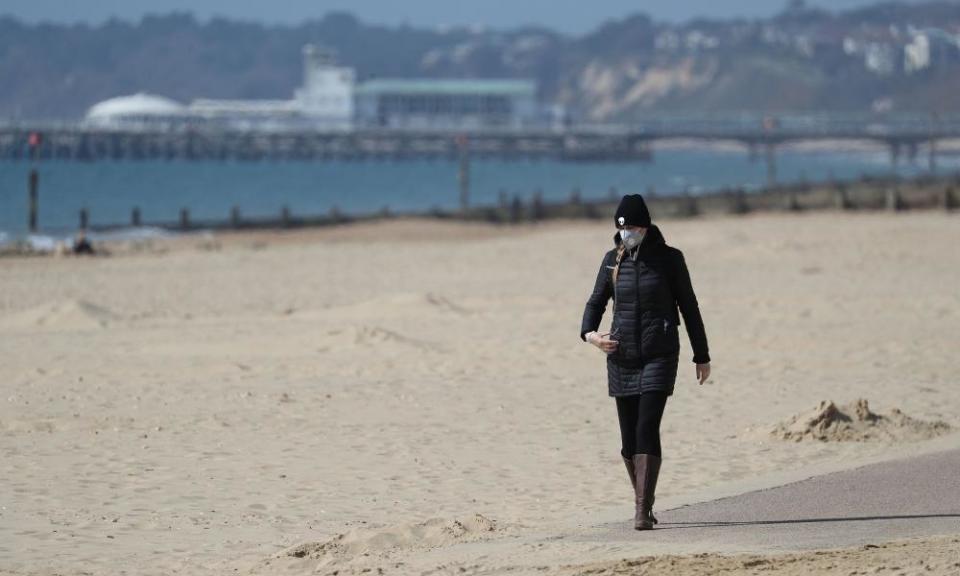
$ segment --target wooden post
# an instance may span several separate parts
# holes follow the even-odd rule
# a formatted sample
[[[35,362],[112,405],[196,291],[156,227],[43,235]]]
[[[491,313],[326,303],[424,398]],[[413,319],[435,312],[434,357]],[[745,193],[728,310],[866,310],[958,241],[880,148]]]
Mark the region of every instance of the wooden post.
[[[570,199],[569,201],[571,205],[579,205],[581,202],[581,192],[579,187],[574,187],[571,192]]]
[[[89,214],[87,208],[81,208],[79,212],[79,230],[85,230],[88,228],[89,218]]]
[[[332,205],[329,212],[329,217],[332,223],[337,223],[342,220],[342,216],[339,209],[337,205]]]
[[[519,222],[522,214],[522,203],[518,195],[514,194],[510,207],[510,220],[513,224]]]
[[[189,210],[186,208],[182,208],[180,211],[180,226],[182,229],[186,229],[190,227],[190,219]]]
[[[139,207],[134,207],[131,211],[131,226],[136,227],[141,226],[141,215]]]
[[[745,191],[743,187],[739,187],[733,191],[732,200],[731,212],[735,214],[744,214],[749,212],[749,206],[746,199]]]
[[[531,210],[531,219],[535,222],[543,219],[544,215],[544,208],[542,198],[542,189],[537,189],[533,195]]]
[[[886,209],[889,211],[896,212],[903,209],[903,205],[901,196],[898,187],[894,186],[889,186],[886,191]]]
[[[232,228],[239,228],[241,225],[241,213],[239,207],[235,205],[231,207],[230,214],[230,220]]]
[[[281,211],[281,223],[283,227],[289,227],[291,220],[291,214],[288,206],[284,205]]]
[[[29,231],[32,233],[36,232],[38,227],[38,195],[39,177],[37,169],[31,169],[28,180],[28,221]]]
[[[835,207],[840,210],[847,210],[853,207],[852,206],[848,196],[846,186],[844,183],[841,182],[836,184],[834,200],[835,198]]]
[[[953,210],[956,206],[956,202],[954,196],[954,192],[952,187],[948,186],[943,189],[941,196],[941,208],[948,212]]]
[[[696,196],[692,195],[688,192],[685,192],[681,199],[681,203],[679,207],[679,215],[682,216],[692,217],[698,215],[700,211]]]
[[[787,195],[785,206],[786,210],[794,212],[801,210],[800,205],[798,199],[796,190],[792,186],[786,191]]]
[[[586,218],[591,219],[595,219],[599,218],[599,216],[595,202],[589,201],[583,204],[583,214]]]
[[[508,195],[505,189],[501,188],[499,191],[498,199],[498,203],[501,209],[505,209],[509,207],[509,202]]]

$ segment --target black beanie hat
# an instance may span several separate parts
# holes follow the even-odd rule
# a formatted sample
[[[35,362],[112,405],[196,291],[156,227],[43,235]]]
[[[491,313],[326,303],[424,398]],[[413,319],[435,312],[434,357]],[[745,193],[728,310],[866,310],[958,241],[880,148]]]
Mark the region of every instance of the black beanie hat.
[[[651,218],[646,204],[643,198],[640,194],[624,195],[616,211],[614,218],[615,226],[619,228],[627,225],[645,227],[651,227]]]

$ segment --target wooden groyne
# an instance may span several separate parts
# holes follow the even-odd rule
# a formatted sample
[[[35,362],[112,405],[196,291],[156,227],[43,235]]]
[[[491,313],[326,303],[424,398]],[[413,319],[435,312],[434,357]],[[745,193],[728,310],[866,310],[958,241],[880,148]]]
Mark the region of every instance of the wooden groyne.
[[[825,210],[860,211],[954,210],[960,203],[960,173],[954,175],[935,177],[926,176],[909,179],[863,177],[859,179],[812,184],[802,183],[770,187],[757,191],[747,191],[741,188],[727,188],[699,194],[660,195],[653,190],[642,191],[654,216],[663,219],[761,212],[797,212]],[[375,220],[410,217],[481,222],[508,225],[560,219],[611,219],[623,192],[612,187],[604,198],[583,199],[580,190],[574,188],[567,199],[546,201],[538,190],[525,197],[503,191],[497,204],[457,210],[434,209],[421,212],[397,212],[386,206],[376,211],[363,214],[344,214],[335,207],[323,214],[297,214],[285,206],[273,217],[245,217],[240,207],[235,206],[221,219],[193,219],[188,208],[182,208],[176,221],[152,221],[144,219],[138,207],[132,208],[130,222],[106,224],[96,222],[87,210],[81,211],[79,223],[94,231],[104,232],[147,226],[171,231],[289,229],[347,224]]]

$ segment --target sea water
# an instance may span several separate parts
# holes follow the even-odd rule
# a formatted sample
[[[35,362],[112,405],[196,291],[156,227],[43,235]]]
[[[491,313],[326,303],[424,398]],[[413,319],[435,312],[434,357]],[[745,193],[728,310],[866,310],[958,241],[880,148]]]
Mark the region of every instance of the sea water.
[[[291,162],[141,161],[98,162],[44,161],[35,165],[40,175],[38,212],[40,233],[54,236],[68,234],[78,226],[80,209],[87,209],[91,226],[130,223],[132,208],[139,208],[143,224],[178,221],[181,208],[189,209],[191,220],[227,220],[234,205],[246,217],[278,217],[285,206],[293,216],[326,215],[334,206],[343,214],[371,213],[387,208],[396,213],[456,208],[459,204],[458,165],[457,161],[415,161]],[[539,190],[546,201],[567,199],[578,188],[583,199],[606,198],[614,188],[616,194],[656,192],[664,195],[742,186],[751,191],[764,185],[767,177],[765,162],[738,150],[698,149],[657,150],[651,163],[567,163],[546,160],[534,161],[474,160],[470,166],[470,205],[495,205],[501,192],[527,201]],[[862,151],[781,151],[777,156],[778,182],[818,181],[890,174],[893,170],[886,152]],[[0,242],[24,238],[27,232],[27,185],[30,162],[0,161]],[[896,171],[903,177],[926,172],[926,164],[901,162]],[[956,170],[957,158],[939,161],[942,170]]]

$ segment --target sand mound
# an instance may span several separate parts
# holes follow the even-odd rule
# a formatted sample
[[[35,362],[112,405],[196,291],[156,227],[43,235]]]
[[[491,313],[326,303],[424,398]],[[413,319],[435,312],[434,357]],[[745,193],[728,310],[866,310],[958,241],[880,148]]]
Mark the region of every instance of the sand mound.
[[[851,404],[839,407],[830,401],[823,401],[813,410],[795,416],[779,424],[771,431],[772,435],[785,440],[853,441],[890,440],[896,441],[928,439],[948,432],[950,427],[942,421],[927,422],[910,417],[895,408],[887,415],[874,413],[870,410],[866,399],[861,398]]]
[[[327,541],[302,543],[282,551],[262,563],[253,573],[276,573],[280,572],[307,573],[376,573],[375,566],[396,563],[397,557],[403,554],[488,538],[498,530],[497,523],[479,514],[464,520],[431,519],[424,522],[379,528],[363,528],[341,534]]]
[[[110,323],[120,320],[120,316],[108,309],[83,300],[65,300],[45,304],[13,314],[3,319],[3,326],[18,329],[38,329],[85,330],[106,328]]]

